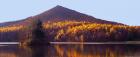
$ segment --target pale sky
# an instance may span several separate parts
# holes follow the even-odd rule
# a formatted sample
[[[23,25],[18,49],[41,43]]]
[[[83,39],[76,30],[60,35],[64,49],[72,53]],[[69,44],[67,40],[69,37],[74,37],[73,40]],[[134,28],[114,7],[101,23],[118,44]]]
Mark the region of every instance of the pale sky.
[[[93,16],[97,18],[103,19],[105,20],[114,21],[130,25],[140,25],[140,0],[0,0],[0,22],[5,22],[19,20],[26,18],[30,16],[33,16],[41,13],[47,10],[56,6],[56,5],[60,5],[77,11],[83,13]]]

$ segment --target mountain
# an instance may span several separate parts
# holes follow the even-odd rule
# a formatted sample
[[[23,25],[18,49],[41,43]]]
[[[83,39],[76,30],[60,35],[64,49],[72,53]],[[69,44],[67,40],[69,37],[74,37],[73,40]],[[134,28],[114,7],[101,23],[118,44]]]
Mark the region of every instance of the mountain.
[[[96,41],[123,41],[140,40],[139,37],[140,39],[140,27],[136,26],[128,26],[124,24],[110,21],[108,21],[96,18],[70,9],[69,9],[59,5],[49,10],[37,15],[26,18],[21,20],[10,22],[0,23],[0,43],[1,41],[10,42],[15,42],[19,41],[21,42],[28,41],[30,37],[33,33],[32,29],[34,29],[36,27],[42,27],[40,26],[33,26],[35,25],[29,26],[30,24],[34,24],[36,23],[32,21],[35,20],[41,20],[43,23],[43,29],[42,29],[45,35],[45,38],[49,40],[50,41],[76,41],[85,41],[89,42]]]
[[[24,24],[28,24],[28,21],[32,19],[39,19],[45,22],[50,21],[54,22],[63,21],[83,21],[96,23],[107,24],[115,24],[119,25],[117,24],[122,25],[121,23],[120,23],[109,21],[104,20],[93,17],[79,12],[66,8],[62,6],[59,6],[59,5],[49,10],[35,16],[32,16],[22,20],[12,22],[0,23],[0,26],[6,26],[17,25]]]
[[[64,20],[73,21],[83,21],[92,22],[99,23],[112,24],[120,24],[122,23],[118,23],[104,20],[93,17],[79,12],[66,8],[62,6],[58,6],[60,5],[57,6],[53,8],[38,15],[32,17],[35,19],[40,19],[44,21],[66,21]]]

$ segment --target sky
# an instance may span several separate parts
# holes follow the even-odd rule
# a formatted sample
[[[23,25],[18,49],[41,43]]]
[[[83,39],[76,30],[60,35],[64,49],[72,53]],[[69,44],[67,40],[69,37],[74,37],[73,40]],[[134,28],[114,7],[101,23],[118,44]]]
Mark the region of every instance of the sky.
[[[20,20],[25,18],[39,14],[56,6],[56,5],[60,5],[77,11],[83,13],[87,14],[91,16],[105,20],[118,22],[123,23],[129,25],[140,26],[140,0],[0,0],[0,23],[4,22]]]

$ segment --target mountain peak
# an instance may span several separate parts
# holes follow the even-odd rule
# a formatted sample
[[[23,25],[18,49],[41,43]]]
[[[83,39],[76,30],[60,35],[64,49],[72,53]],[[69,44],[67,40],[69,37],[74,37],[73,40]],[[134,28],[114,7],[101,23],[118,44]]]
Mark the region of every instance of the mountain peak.
[[[62,6],[58,5],[53,8],[40,14],[33,17],[35,19],[39,19],[45,22],[46,21],[84,21],[96,23],[112,24],[119,24],[119,23],[108,21],[96,18],[82,13],[76,11]]]
[[[58,8],[64,8],[64,7],[60,5],[58,5],[54,7]]]
[[[65,7],[58,5],[53,8],[47,11],[54,11],[65,10],[72,10]]]

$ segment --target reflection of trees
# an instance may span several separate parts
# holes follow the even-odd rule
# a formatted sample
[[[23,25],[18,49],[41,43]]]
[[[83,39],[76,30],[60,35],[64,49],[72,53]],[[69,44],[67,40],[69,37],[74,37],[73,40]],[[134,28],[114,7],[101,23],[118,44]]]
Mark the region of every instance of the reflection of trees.
[[[0,57],[4,56],[11,57],[139,57],[140,55],[140,48],[139,50],[140,46],[138,45],[51,45],[53,46],[49,46],[43,47],[45,46],[41,47],[43,46],[28,48],[30,47],[23,47],[25,48],[21,47],[20,48],[14,47],[0,47]]]
[[[48,52],[49,51],[45,51],[49,49],[48,48],[47,46],[35,46],[37,47],[33,46],[35,47],[21,47],[19,50],[19,51],[18,55],[22,57],[43,57],[47,56]]]
[[[81,47],[77,45],[69,45],[65,46],[61,45],[56,45],[55,48],[60,57],[122,57],[129,56],[128,52],[129,53],[131,54],[131,55],[135,53],[132,52],[136,52],[133,50],[137,50],[132,48],[131,48],[126,45],[85,45],[83,46],[83,50],[80,49]],[[138,53],[140,53],[139,51]],[[136,55],[132,55],[134,56]],[[130,49],[132,50],[129,50]]]
[[[21,50],[19,51],[23,51],[19,53],[20,56],[27,57],[57,57],[56,51],[54,50],[53,46],[35,46],[37,47],[33,46],[35,47],[24,47],[20,48]]]
[[[0,57],[16,57],[18,56],[14,53],[0,53]]]
[[[17,53],[18,49],[16,46],[0,46],[0,57],[18,57]]]
[[[47,47],[42,46],[44,47],[41,46],[36,47],[31,48],[32,50],[32,57],[46,57],[44,56],[48,53],[46,51]]]

